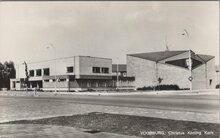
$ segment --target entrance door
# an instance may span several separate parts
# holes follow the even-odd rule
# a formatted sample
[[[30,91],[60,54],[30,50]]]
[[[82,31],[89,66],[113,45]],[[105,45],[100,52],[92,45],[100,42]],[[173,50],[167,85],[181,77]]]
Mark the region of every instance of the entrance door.
[[[31,84],[31,88],[35,88],[40,89],[42,88],[42,81],[31,81],[30,84]]]

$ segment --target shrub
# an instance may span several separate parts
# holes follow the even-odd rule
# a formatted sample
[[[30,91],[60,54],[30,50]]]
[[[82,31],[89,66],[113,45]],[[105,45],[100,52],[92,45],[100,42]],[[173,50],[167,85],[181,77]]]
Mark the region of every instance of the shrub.
[[[216,86],[216,89],[219,89],[220,87],[220,85],[218,83]]]
[[[149,86],[148,87],[144,86],[144,87],[137,88],[137,90],[153,90],[153,87]]]
[[[190,88],[180,88],[180,90],[190,90]]]
[[[180,90],[179,86],[177,85],[158,85],[158,87],[157,85],[155,89],[158,90]]]
[[[139,90],[180,90],[179,86],[175,84],[176,85],[164,85],[150,86],[146,87],[146,86],[139,88],[136,89]]]
[[[91,92],[96,90],[89,88],[88,87],[87,91]]]

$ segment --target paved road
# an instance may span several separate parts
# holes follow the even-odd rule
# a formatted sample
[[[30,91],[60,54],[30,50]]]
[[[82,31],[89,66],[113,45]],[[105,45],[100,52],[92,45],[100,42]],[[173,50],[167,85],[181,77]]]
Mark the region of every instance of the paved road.
[[[0,96],[0,122],[4,122],[8,121],[26,119],[33,119],[49,117],[79,114],[83,114],[93,112],[101,112],[132,115],[163,118],[168,119],[182,120],[204,122],[208,122],[215,123],[219,122],[219,104],[218,95],[175,95],[177,94],[169,95],[148,95],[144,94],[128,95],[86,95],[77,95],[73,94],[69,95],[59,95],[55,96],[51,93],[47,95],[43,94],[39,94],[38,97],[29,96],[25,96],[27,93],[11,93],[17,96]]]
[[[220,110],[219,105],[219,100],[218,96],[212,95],[138,95],[108,96],[110,95],[106,96],[100,95],[102,96],[74,95],[69,96],[65,95],[67,96],[45,97],[4,97],[0,97],[0,99],[6,99],[3,101],[10,100],[15,100],[32,101],[44,103],[50,102],[71,103],[83,104],[98,105],[114,106],[125,107],[145,108],[152,109],[168,110],[177,111],[197,112],[200,113],[215,113],[219,111]]]

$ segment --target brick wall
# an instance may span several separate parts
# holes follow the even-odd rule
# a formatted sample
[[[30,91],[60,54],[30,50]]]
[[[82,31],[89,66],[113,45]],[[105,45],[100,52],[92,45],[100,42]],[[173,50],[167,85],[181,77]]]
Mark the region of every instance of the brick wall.
[[[215,59],[214,58],[210,60],[209,60],[206,65],[207,65],[207,88],[210,89],[214,89],[216,87],[217,83],[217,76],[215,70]],[[212,80],[211,84],[210,85],[210,80]]]
[[[158,62],[156,66],[156,62],[127,55],[127,75],[130,76],[135,76],[135,80],[134,84],[136,88],[145,86],[149,86],[158,85],[158,81],[157,81],[159,77],[163,79],[161,83],[162,84],[176,84],[181,88],[189,88],[190,86],[190,82],[188,79],[190,75],[189,69],[167,64],[159,63]],[[215,65],[214,58],[202,65],[194,69],[193,68],[192,75],[193,76],[192,87],[194,89],[214,89],[217,83],[217,77],[215,71]]]
[[[134,86],[136,86],[136,88],[146,86],[151,86],[156,84],[156,69],[155,71],[156,66],[156,62],[151,61],[139,58],[138,58],[131,56],[128,55],[127,58],[127,76],[135,76],[135,79]]]
[[[158,77],[162,78],[163,79],[161,83],[162,84],[175,84],[179,86],[181,88],[189,88],[190,86],[190,84],[188,80],[189,74],[189,70],[185,68],[179,67],[173,65],[165,64],[158,63]]]
[[[205,70],[205,66],[207,65],[204,64],[192,70],[192,78],[193,76],[192,84],[192,88],[195,89],[205,89],[206,87],[206,77],[205,73],[206,74]]]
[[[215,71],[215,64],[214,60],[215,60],[214,58],[210,60],[205,64],[203,64],[203,65],[196,68],[192,71],[193,77],[194,78],[192,82],[193,84],[193,89],[214,89],[217,83],[217,77]],[[211,79],[211,83],[210,81]]]

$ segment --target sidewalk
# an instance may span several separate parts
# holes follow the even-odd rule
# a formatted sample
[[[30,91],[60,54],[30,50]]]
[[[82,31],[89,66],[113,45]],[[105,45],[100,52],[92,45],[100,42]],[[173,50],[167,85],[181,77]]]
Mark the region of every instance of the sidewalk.
[[[219,96],[220,94],[220,90],[218,89],[212,89],[208,90],[195,90],[189,91],[189,90],[171,91],[173,90],[167,91],[143,91],[125,92],[110,92],[106,91],[94,92],[55,92],[36,92],[36,95],[34,91],[27,91],[29,92],[23,91],[0,91],[0,96],[46,96],[54,96],[71,95],[98,95],[96,96],[105,95],[215,95]]]
[[[4,125],[0,125],[1,136],[0,137],[3,138],[24,138],[26,137],[31,138],[42,137],[61,138],[126,138],[138,138],[135,136],[128,136],[112,133],[103,132],[93,133],[89,133],[85,131],[89,131],[89,130],[78,128],[69,127],[63,126],[41,125],[35,124],[2,124]]]

